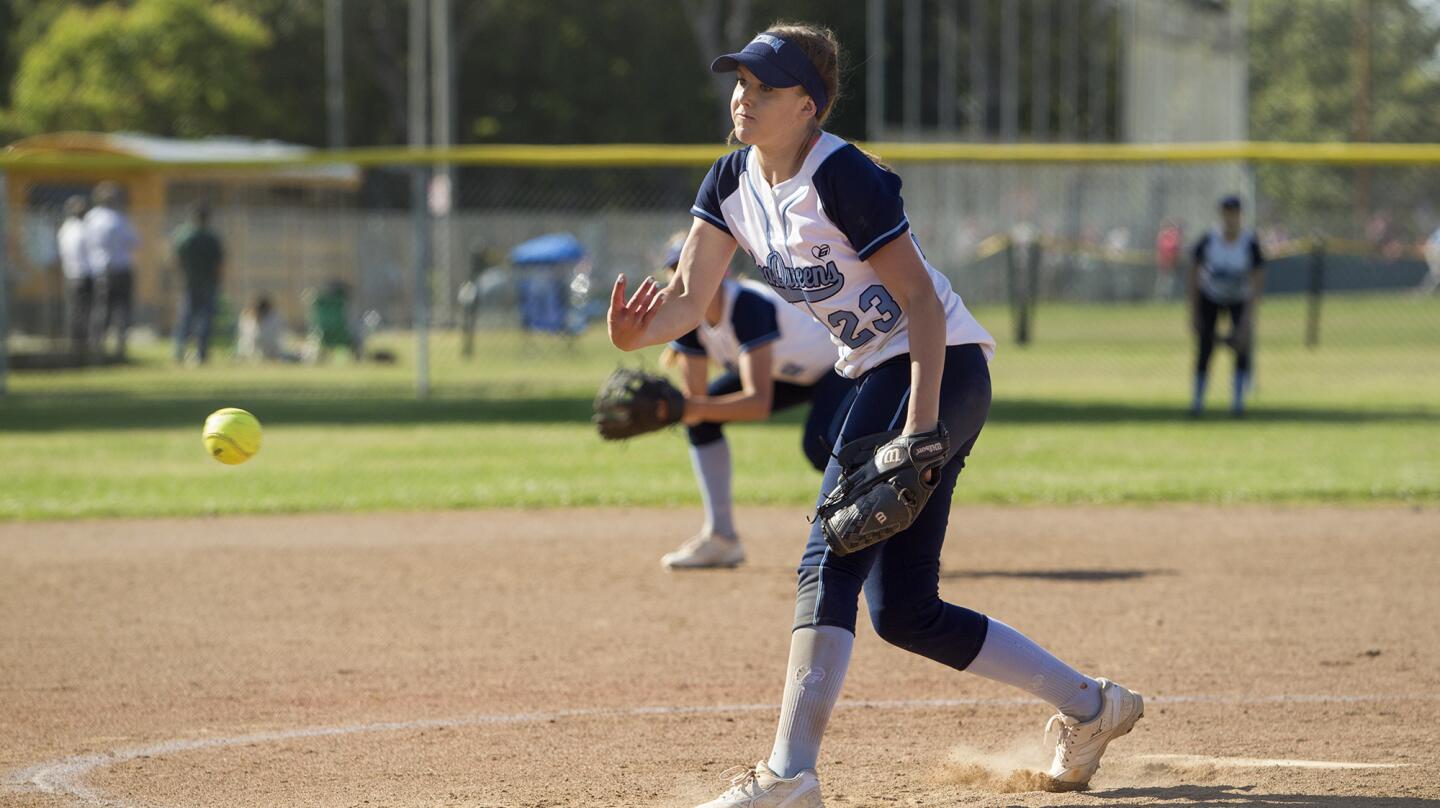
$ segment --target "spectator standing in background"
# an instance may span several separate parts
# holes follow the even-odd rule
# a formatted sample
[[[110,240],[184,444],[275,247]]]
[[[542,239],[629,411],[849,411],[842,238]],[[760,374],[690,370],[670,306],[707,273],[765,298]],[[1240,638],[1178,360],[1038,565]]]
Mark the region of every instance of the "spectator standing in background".
[[[103,354],[105,337],[113,323],[117,332],[115,357],[122,362],[126,356],[126,341],[132,315],[134,272],[134,254],[140,244],[140,239],[128,216],[120,210],[121,190],[114,182],[102,182],[96,188],[94,195],[95,205],[84,217],[87,252],[94,281],[95,318],[92,334],[98,353]]]
[[[91,310],[94,291],[94,282],[87,251],[84,218],[88,205],[84,197],[77,195],[68,198],[64,205],[65,218],[57,234],[58,250],[65,283],[66,310],[68,322],[67,332],[72,339],[72,352],[80,356],[88,355],[90,347]]]
[[[462,357],[468,359],[473,356],[475,335],[478,319],[480,300],[480,277],[485,268],[477,261],[472,263],[469,279],[460,285],[457,296],[457,300],[461,308],[462,317],[461,328],[462,334],[461,353]]]
[[[1176,287],[1176,275],[1183,243],[1183,233],[1179,223],[1173,219],[1166,219],[1157,234],[1156,245],[1157,277],[1154,296],[1158,299],[1168,299],[1174,296]]]
[[[184,361],[190,336],[194,335],[198,362],[203,365],[207,359],[224,257],[222,242],[210,226],[210,210],[208,204],[201,202],[192,207],[189,221],[178,229],[172,239],[175,257],[183,276],[184,291],[182,295],[179,323],[175,330],[174,358],[178,364]]]

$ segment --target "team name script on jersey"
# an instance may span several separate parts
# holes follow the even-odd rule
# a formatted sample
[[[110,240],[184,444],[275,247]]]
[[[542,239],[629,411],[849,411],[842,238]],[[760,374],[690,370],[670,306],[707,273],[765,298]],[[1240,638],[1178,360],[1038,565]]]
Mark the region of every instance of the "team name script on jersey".
[[[763,280],[789,303],[816,302],[824,300],[834,295],[843,287],[845,279],[833,260],[821,265],[787,267],[777,250],[769,254],[765,265],[757,265],[757,270]]]

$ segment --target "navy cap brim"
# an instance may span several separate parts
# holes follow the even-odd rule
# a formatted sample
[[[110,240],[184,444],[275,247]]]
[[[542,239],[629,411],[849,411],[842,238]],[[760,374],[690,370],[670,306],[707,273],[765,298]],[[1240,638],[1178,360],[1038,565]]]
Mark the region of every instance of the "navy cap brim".
[[[670,269],[677,269],[683,249],[683,243],[668,248],[663,259],[663,267]]]
[[[711,71],[717,73],[735,72],[741,64],[751,71],[760,81],[769,86],[777,88],[787,88],[801,85],[801,81],[792,76],[762,54],[744,51],[721,56],[714,60],[710,67]]]

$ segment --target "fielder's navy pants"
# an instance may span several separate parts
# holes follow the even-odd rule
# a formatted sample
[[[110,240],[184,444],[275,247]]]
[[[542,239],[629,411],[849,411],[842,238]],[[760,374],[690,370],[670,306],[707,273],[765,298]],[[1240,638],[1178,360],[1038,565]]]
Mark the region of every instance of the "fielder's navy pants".
[[[1248,302],[1226,303],[1216,303],[1202,293],[1199,296],[1199,310],[1198,315],[1199,331],[1197,347],[1196,372],[1200,374],[1207,373],[1216,338],[1217,322],[1221,310],[1228,311],[1231,323],[1231,335],[1235,334],[1244,318]],[[1251,352],[1248,344],[1236,345],[1236,371],[1248,372],[1251,364]]]
[[[888,642],[961,670],[968,666],[982,646],[989,622],[983,614],[939,600],[940,551],[945,537],[954,486],[988,413],[992,394],[988,366],[981,347],[973,345],[947,346],[938,413],[947,430],[953,458],[943,467],[939,484],[913,525],[887,540],[847,556],[837,556],[827,547],[818,522],[813,526],[799,570],[795,628],[820,625],[837,626],[853,632],[862,588],[876,633]],[[875,433],[903,428],[908,413],[911,359],[908,354],[890,359],[861,376],[852,403],[840,429],[837,447]],[[833,458],[825,469],[819,501],[835,486],[841,470]]]
[[[825,470],[839,427],[856,382],[832,372],[827,372],[812,385],[800,385],[778,381],[774,382],[771,412],[777,412],[808,402],[812,405],[802,431],[802,448],[808,460],[818,470]],[[691,446],[702,446],[723,439],[722,424],[713,422],[704,422],[686,428]],[[731,370],[711,381],[707,389],[707,395],[714,398],[742,391],[743,384],[738,372]]]

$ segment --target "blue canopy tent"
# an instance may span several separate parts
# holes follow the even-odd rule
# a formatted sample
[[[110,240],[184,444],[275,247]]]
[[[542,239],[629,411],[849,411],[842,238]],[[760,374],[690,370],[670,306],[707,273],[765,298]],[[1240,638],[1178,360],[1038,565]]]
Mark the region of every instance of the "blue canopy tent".
[[[583,259],[586,255],[584,247],[574,236],[568,233],[552,233],[523,242],[512,249],[509,259],[512,264],[517,266],[537,264],[547,264],[566,263]]]
[[[570,233],[551,233],[524,242],[511,249],[509,262],[518,269],[526,270],[518,277],[517,286],[522,328],[528,331],[559,333],[571,332],[575,325],[571,316],[571,273],[561,270],[565,266],[582,260],[587,256],[583,244]]]

